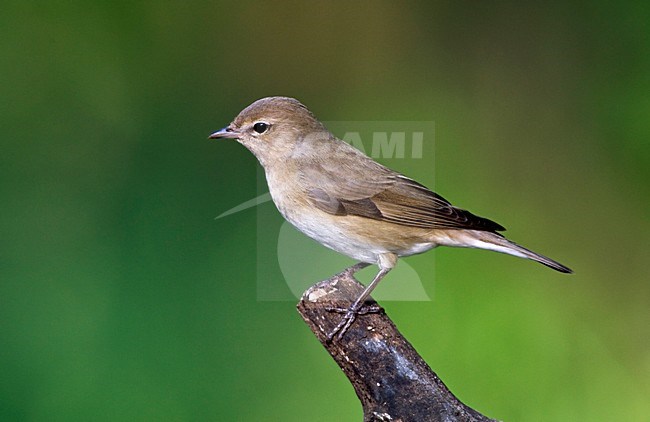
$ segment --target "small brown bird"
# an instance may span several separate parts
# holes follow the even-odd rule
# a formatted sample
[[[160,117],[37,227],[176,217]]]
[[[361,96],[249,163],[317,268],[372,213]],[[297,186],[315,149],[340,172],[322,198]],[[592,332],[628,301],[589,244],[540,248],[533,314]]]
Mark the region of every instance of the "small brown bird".
[[[272,199],[283,217],[303,233],[330,248],[361,262],[346,270],[351,275],[360,269],[372,264],[378,264],[379,271],[372,281],[345,313],[344,318],[329,336],[341,338],[360,312],[366,299],[384,276],[395,266],[399,257],[422,253],[439,245],[487,249],[533,260],[564,273],[572,273],[570,269],[553,260],[533,252],[508,240],[497,232],[505,230],[501,225],[451,205],[448,201],[419,183],[378,163],[350,145],[332,135],[314,115],[296,99],[284,97],[268,97],[256,101],[242,111],[230,125],[210,135],[212,139],[235,139],[254,154],[264,169]]]

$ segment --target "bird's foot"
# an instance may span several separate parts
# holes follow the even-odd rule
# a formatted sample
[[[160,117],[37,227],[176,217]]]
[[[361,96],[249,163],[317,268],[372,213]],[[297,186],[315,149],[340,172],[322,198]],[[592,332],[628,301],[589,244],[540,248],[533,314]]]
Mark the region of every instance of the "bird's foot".
[[[347,308],[331,307],[325,307],[326,311],[331,312],[344,314],[344,315],[341,321],[327,336],[327,341],[331,342],[335,337],[340,341],[350,327],[355,321],[358,315],[364,315],[372,313],[380,313],[383,309],[377,305],[372,305],[364,306],[360,306]]]

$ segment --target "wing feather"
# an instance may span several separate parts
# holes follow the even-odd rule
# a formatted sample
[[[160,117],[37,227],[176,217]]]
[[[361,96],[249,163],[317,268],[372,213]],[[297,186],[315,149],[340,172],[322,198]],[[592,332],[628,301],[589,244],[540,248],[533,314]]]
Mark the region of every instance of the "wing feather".
[[[339,141],[346,146],[341,149],[331,149],[327,152],[337,157],[319,157],[302,163],[299,174],[310,203],[325,212],[338,216],[353,215],[406,226],[427,229],[470,229],[494,232],[506,230],[502,226],[488,219],[477,216],[468,211],[452,206],[447,200],[415,181],[381,165],[350,146]]]

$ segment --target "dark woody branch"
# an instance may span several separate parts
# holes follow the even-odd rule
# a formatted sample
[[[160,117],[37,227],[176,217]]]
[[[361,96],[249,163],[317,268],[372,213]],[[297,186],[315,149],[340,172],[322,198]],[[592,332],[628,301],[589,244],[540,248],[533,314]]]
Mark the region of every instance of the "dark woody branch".
[[[494,421],[465,405],[456,398],[402,335],[384,312],[360,315],[341,340],[328,341],[327,336],[342,318],[341,314],[330,312],[331,308],[348,308],[351,298],[357,297],[364,288],[352,277],[342,273],[318,283],[306,291],[297,306],[299,313],[351,382],[363,406],[364,421],[415,421],[419,422],[434,421]],[[370,298],[366,304],[376,304]]]

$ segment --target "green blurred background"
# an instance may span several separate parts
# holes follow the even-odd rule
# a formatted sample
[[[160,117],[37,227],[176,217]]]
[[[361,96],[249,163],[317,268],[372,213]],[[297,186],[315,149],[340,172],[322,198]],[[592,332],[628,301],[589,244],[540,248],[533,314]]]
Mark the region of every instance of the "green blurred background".
[[[258,301],[257,218],[253,209],[215,221],[216,215],[258,195],[258,163],[240,144],[205,139],[256,98],[278,94],[298,97],[323,120],[434,120],[436,125],[435,188],[453,202],[506,225],[510,238],[572,266],[576,274],[566,277],[540,265],[489,252],[445,248],[405,260],[421,275],[432,302],[383,302],[391,318],[461,400],[487,415],[504,420],[650,420],[649,154],[650,150],[650,13],[648,3],[569,2],[552,6],[460,2],[410,6],[387,2],[346,3],[162,1],[156,2],[4,1],[0,9],[1,185],[0,256],[0,419],[10,421],[143,420],[194,421],[207,420],[360,421],[361,409],[351,386],[295,312],[295,301]],[[421,159],[399,169],[433,187],[432,163]],[[278,219],[276,210],[267,204],[264,211]]]

